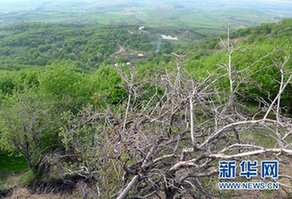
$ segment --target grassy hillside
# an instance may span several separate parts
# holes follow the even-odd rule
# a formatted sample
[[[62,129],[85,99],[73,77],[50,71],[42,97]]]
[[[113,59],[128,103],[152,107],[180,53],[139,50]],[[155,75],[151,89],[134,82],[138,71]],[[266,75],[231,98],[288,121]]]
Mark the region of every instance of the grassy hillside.
[[[291,57],[292,53],[292,19],[288,19],[277,23],[261,24],[263,25],[235,31],[231,34],[231,39],[236,50],[233,54],[233,65],[236,70],[244,70],[245,68],[249,68],[248,73],[240,75],[243,77],[257,71],[257,73],[252,76],[258,87],[258,89],[252,88],[244,88],[250,95],[247,100],[251,100],[255,97],[262,97],[268,101],[274,98],[278,90],[278,83],[273,80],[280,81],[279,67],[277,66],[287,58],[289,58],[285,66],[285,73],[289,74],[292,70],[292,61]],[[215,39],[211,40],[207,40],[193,46],[187,50],[187,57],[185,61],[185,64],[189,71],[198,77],[203,77],[212,71],[217,70],[222,65],[228,62],[227,53],[219,39]],[[291,110],[292,89],[291,84],[289,84],[283,99],[285,105],[290,104],[287,108]],[[226,42],[226,35],[222,35],[222,40]],[[264,93],[260,90],[270,91]]]
[[[292,39],[292,27],[291,29],[292,22],[291,18],[277,23],[269,23],[249,28],[237,30],[231,33],[231,39],[234,46],[239,49],[235,53],[234,59],[237,68],[241,68],[246,66],[250,63],[255,61],[263,56],[278,50],[288,56],[292,53],[292,49],[291,45]],[[191,68],[193,67],[196,71],[196,65],[204,65],[204,69],[203,67],[202,70],[208,69],[209,66],[212,71],[216,64],[223,63],[226,58],[226,54],[221,42],[218,38],[210,39],[194,44],[190,49],[186,50],[188,55],[187,58],[186,65]],[[221,37],[226,43],[226,38],[227,30],[226,34],[222,34]],[[267,61],[273,57],[266,57]],[[262,64],[261,61],[258,65]],[[289,66],[291,65],[289,61]]]

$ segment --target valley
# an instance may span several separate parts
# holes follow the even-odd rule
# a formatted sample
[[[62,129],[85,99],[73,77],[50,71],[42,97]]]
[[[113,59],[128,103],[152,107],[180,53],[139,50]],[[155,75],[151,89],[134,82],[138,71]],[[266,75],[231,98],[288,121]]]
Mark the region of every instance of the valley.
[[[45,198],[90,198],[147,199],[230,198],[287,199],[292,197],[291,169],[292,141],[292,4],[290,0],[233,0],[208,0],[204,1],[194,0],[116,0],[112,1],[76,0],[2,0],[0,7],[0,198]],[[221,182],[258,183],[277,185],[272,189],[234,189],[224,190],[219,187]],[[275,166],[264,171],[260,169],[260,162],[267,161],[279,167],[279,171],[274,170]],[[227,175],[226,165],[235,169]]]

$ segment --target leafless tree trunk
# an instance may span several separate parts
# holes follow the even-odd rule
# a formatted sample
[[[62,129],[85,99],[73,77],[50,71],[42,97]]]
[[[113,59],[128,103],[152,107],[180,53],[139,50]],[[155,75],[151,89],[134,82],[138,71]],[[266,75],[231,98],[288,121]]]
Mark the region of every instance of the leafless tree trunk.
[[[91,114],[83,114],[74,124],[76,128],[71,129],[72,135],[70,139],[71,145],[79,147],[83,149],[81,144],[74,135],[83,128],[85,124],[97,129],[102,129],[103,133],[111,137],[107,145],[112,148],[103,155],[119,163],[124,170],[124,177],[123,182],[119,182],[120,190],[113,196],[122,199],[132,194],[139,198],[146,198],[150,193],[162,198],[161,193],[168,199],[178,196],[188,196],[193,197],[207,195],[211,197],[216,196],[216,189],[212,190],[207,189],[204,181],[208,178],[214,178],[218,175],[217,162],[223,159],[234,159],[238,160],[252,156],[256,156],[260,159],[266,157],[284,159],[292,156],[292,147],[291,143],[292,127],[291,118],[284,117],[281,113],[280,104],[282,93],[291,82],[292,74],[284,72],[287,59],[279,68],[281,75],[281,79],[278,93],[274,100],[269,104],[268,109],[262,118],[257,118],[257,114],[250,111],[248,115],[237,108],[245,105],[235,100],[235,93],[239,93],[240,82],[244,81],[246,85],[250,82],[247,76],[241,79],[236,75],[243,71],[235,71],[232,65],[232,57],[234,50],[230,40],[229,29],[227,43],[228,64],[224,66],[225,72],[221,74],[215,71],[201,81],[196,81],[183,67],[183,56],[175,54],[178,61],[176,71],[157,74],[152,80],[136,80],[134,76],[135,72],[129,74],[123,73],[121,76],[128,89],[128,99],[116,109],[110,109],[105,112],[98,112],[93,110]],[[265,147],[261,140],[257,140],[254,134],[260,136],[264,133],[271,136],[271,142],[275,143],[275,147]],[[145,84],[150,85],[156,92],[152,97],[145,99],[145,90],[139,88]],[[224,78],[228,78],[230,89],[226,92],[217,85]],[[100,145],[88,147],[88,150],[96,151]],[[272,112],[276,115],[276,119],[272,119],[267,116]],[[290,178],[290,174],[281,174]],[[80,120],[86,122],[80,124]],[[228,96],[226,100],[221,99]],[[161,90],[160,94],[157,90]]]

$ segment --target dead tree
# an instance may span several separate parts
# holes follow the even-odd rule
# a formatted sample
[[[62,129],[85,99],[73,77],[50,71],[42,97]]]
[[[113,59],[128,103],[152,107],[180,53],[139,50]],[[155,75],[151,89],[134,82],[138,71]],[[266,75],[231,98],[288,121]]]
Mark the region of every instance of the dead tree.
[[[127,197],[132,198],[148,198],[153,196],[170,199],[186,196],[197,198],[205,197],[211,198],[217,195],[216,189],[207,188],[206,179],[211,178],[217,179],[218,171],[217,164],[219,160],[231,159],[238,160],[255,156],[260,159],[267,158],[276,158],[283,164],[291,164],[292,149],[291,139],[292,133],[292,127],[291,118],[284,117],[281,113],[280,108],[281,95],[291,81],[292,74],[284,72],[286,61],[278,66],[281,74],[278,94],[272,102],[268,104],[268,108],[263,117],[258,118],[257,113],[240,111],[244,105],[236,99],[235,93],[239,92],[240,84],[244,81],[246,86],[249,80],[246,76],[241,79],[233,74],[232,63],[232,50],[230,40],[228,40],[227,50],[229,57],[226,74],[219,69],[210,73],[204,80],[198,81],[183,68],[183,56],[176,55],[177,63],[177,70],[154,75],[152,79],[135,78],[135,67],[126,72],[119,70],[128,92],[128,98],[119,106],[109,107],[105,110],[93,110],[88,114],[81,114],[78,118],[71,121],[66,138],[67,144],[79,151],[83,151],[90,154],[96,153],[106,146],[106,150],[96,158],[95,164],[104,164],[104,159],[110,159],[114,163],[118,163],[123,170],[124,177],[115,182],[120,190],[107,197],[122,199]],[[75,135],[85,126],[90,126],[92,139],[96,136],[102,136],[102,142],[88,146],[80,141],[81,138]],[[219,82],[225,78],[229,78],[230,90],[220,89]],[[273,147],[265,146],[261,139],[255,139],[263,135],[268,137]],[[291,173],[282,173],[280,177],[291,179]],[[281,184],[283,189],[291,188],[291,184]],[[154,91],[151,97],[145,97],[150,91]],[[99,168],[95,165],[95,170],[100,173]],[[114,171],[118,176],[121,172]],[[236,71],[237,75],[243,71]],[[271,113],[277,117],[270,117]],[[104,188],[99,185],[100,191]],[[148,89],[143,89],[146,84]],[[86,158],[91,158],[88,154]]]

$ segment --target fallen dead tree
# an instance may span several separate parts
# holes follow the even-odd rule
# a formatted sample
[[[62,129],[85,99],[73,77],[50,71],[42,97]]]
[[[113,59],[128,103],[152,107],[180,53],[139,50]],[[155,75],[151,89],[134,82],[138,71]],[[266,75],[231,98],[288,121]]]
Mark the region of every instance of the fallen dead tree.
[[[210,74],[204,80],[196,80],[183,68],[183,56],[175,54],[177,61],[176,71],[157,75],[152,80],[136,79],[135,68],[131,68],[126,72],[118,70],[125,83],[128,93],[127,99],[120,106],[108,107],[98,111],[90,107],[83,110],[78,116],[68,116],[70,121],[63,134],[63,141],[70,151],[74,151],[80,155],[82,164],[89,174],[96,171],[99,175],[96,183],[99,197],[118,198],[150,198],[154,196],[158,198],[181,198],[185,196],[196,198],[212,198],[218,195],[218,191],[210,179],[218,179],[218,161],[227,159],[238,160],[255,157],[260,160],[266,158],[279,160],[282,165],[291,164],[292,148],[291,142],[292,128],[291,118],[283,116],[280,105],[282,93],[291,82],[292,74],[285,71],[285,66],[289,57],[285,58],[284,62],[276,66],[281,73],[278,95],[269,102],[256,99],[260,102],[265,104],[267,108],[263,116],[259,118],[258,114],[247,109],[242,101],[238,100],[241,84],[249,85],[249,77],[240,75],[240,71],[235,71],[232,65],[232,55],[235,50],[229,40],[225,45],[228,56],[228,63]],[[219,86],[223,79],[228,80],[228,90]],[[270,147],[265,146],[261,139],[262,136],[268,137]],[[291,179],[291,173],[282,173],[280,177]],[[291,188],[291,184],[280,183],[284,190]],[[104,191],[107,187],[112,190]],[[146,86],[151,89],[142,89]]]

